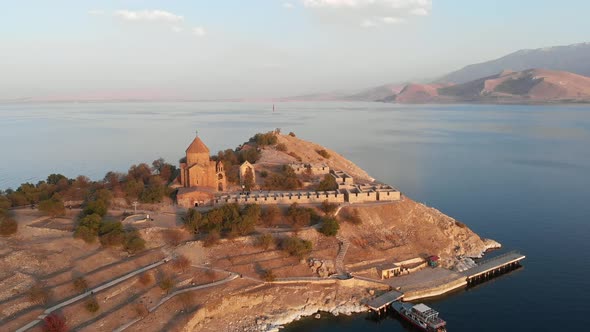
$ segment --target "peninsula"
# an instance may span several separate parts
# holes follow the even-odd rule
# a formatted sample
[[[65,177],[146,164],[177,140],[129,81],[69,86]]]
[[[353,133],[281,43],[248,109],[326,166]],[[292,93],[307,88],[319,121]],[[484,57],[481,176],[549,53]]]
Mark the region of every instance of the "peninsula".
[[[177,166],[161,160],[132,166],[127,173],[108,172],[103,180],[93,181],[82,176],[72,180],[55,173],[37,184],[23,184],[18,189],[0,192],[0,280],[0,325],[11,331],[67,331],[272,331],[294,320],[321,312],[344,314],[367,311],[371,300],[392,290],[403,295],[403,301],[445,294],[495,270],[495,264],[474,262],[490,249],[500,247],[500,243],[480,237],[459,221],[406,196],[392,184],[382,183],[336,152],[314,143],[276,131],[258,134],[236,148],[212,154],[200,136],[193,138]],[[510,255],[502,268],[514,263]]]

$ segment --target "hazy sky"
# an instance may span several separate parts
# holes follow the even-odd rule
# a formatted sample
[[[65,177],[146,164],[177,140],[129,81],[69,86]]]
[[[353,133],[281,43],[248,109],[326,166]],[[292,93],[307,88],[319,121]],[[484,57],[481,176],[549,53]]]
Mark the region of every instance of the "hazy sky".
[[[340,90],[354,90],[386,83],[433,78],[471,63],[489,60],[520,49],[588,42],[590,0],[361,0],[209,0],[163,1],[115,0],[96,1],[0,0],[0,100],[27,97],[40,99],[79,98],[174,98],[229,98],[240,97],[261,98]]]

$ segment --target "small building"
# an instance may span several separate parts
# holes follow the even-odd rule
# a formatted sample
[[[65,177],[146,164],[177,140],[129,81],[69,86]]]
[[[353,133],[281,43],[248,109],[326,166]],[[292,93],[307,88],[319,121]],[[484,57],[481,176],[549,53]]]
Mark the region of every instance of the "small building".
[[[178,189],[177,196],[177,202],[179,206],[186,208],[205,206],[208,206],[212,204],[215,197],[215,193],[216,191],[212,188],[199,187],[195,187],[189,188],[182,187]]]
[[[402,274],[402,267],[394,263],[390,263],[388,264],[383,264],[379,266],[376,267],[378,273],[381,279],[388,279],[399,276]]]
[[[255,184],[256,182],[254,165],[253,165],[249,162],[246,160],[241,166],[240,164],[239,173],[240,184],[244,185],[246,180],[246,174],[251,173],[252,177],[252,184]]]
[[[428,265],[431,267],[437,267],[439,264],[440,257],[435,255],[432,255],[427,258]]]

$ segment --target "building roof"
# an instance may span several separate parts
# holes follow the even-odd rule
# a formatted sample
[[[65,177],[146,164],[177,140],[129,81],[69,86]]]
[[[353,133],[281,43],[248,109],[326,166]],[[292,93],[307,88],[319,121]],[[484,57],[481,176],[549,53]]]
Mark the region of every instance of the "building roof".
[[[195,138],[189,146],[186,151],[186,153],[205,153],[209,154],[209,150],[208,148],[197,135]]]
[[[414,306],[413,305],[413,309],[419,312],[423,313],[428,311],[432,309],[431,308],[421,303]]]
[[[247,161],[245,161],[240,165],[240,169],[241,168],[245,166],[249,166],[253,167],[253,166],[250,162],[246,160]]]

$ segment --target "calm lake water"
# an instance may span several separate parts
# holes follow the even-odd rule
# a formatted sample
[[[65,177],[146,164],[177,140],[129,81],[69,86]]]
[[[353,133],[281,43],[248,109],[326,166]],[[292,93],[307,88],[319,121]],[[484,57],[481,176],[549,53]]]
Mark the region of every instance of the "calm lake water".
[[[338,151],[380,180],[394,185],[407,195],[436,208],[464,222],[481,236],[496,239],[508,249],[518,249],[527,255],[524,268],[474,288],[430,301],[448,323],[449,331],[554,331],[587,330],[590,325],[590,155],[590,106],[482,106],[478,105],[406,106],[371,103],[278,103],[274,114],[270,104],[236,103],[73,103],[69,104],[0,104],[0,188],[16,187],[22,182],[37,182],[55,171],[71,177],[81,174],[100,180],[109,170],[126,171],[131,164],[152,160],[161,157],[176,163],[197,130],[212,151],[234,147],[256,133],[279,128]],[[393,318],[377,322],[370,321],[362,314],[358,316],[302,320],[288,327],[287,331],[408,331],[412,329]]]

